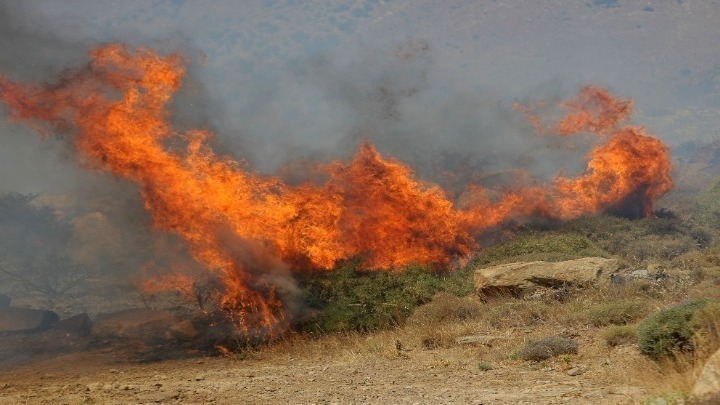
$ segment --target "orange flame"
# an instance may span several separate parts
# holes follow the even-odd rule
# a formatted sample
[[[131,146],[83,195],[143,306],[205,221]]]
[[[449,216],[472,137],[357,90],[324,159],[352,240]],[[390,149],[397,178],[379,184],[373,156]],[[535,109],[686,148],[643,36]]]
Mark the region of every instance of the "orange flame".
[[[331,269],[338,260],[352,256],[363,256],[368,269],[399,268],[411,262],[444,264],[471,254],[477,247],[474,237],[513,219],[536,215],[565,219],[624,205],[639,206],[641,216],[650,214],[655,200],[671,188],[669,152],[662,142],[646,135],[641,127],[618,127],[629,117],[633,102],[614,99],[607,91],[587,86],[577,99],[563,105],[572,112],[552,129],[561,136],[576,132],[596,132],[608,141],[590,152],[587,172],[576,179],[558,177],[553,184],[524,187],[498,194],[474,185],[467,190],[464,208],[458,208],[439,187],[416,181],[411,170],[396,160],[383,158],[369,142],[361,145],[354,159],[347,163],[337,162],[320,168],[326,179],[321,185],[309,182],[295,187],[245,170],[231,158],[216,155],[209,146],[212,135],[205,131],[176,132],[169,123],[167,106],[182,80],[185,60],[179,55],[161,56],[147,49],[130,50],[119,43],[92,50],[90,64],[53,85],[42,87],[16,84],[0,76],[0,95],[14,119],[30,122],[42,132],[70,133],[84,165],[137,182],[156,229],[172,231],[183,237],[196,261],[223,281],[225,291],[218,304],[245,330],[280,331],[288,325],[279,290],[268,276],[284,262],[294,268]],[[190,280],[182,277],[164,279],[179,288],[188,288]],[[147,288],[159,288],[163,283],[150,283]]]

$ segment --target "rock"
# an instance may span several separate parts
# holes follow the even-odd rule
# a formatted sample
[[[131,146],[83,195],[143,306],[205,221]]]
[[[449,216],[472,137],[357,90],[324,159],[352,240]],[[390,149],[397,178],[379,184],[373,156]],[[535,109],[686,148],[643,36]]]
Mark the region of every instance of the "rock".
[[[637,270],[633,271],[630,273],[630,277],[636,279],[646,279],[651,278],[650,273],[646,270],[640,269],[642,270]]]
[[[570,376],[577,376],[583,373],[584,371],[579,367],[575,367],[568,370],[567,370],[566,374],[567,374]]]
[[[184,320],[170,326],[167,332],[168,337],[183,341],[190,341],[194,340],[200,336],[200,332],[196,329],[191,320]]]
[[[0,310],[2,310],[6,309],[10,307],[11,299],[12,298],[4,294],[0,294]]]
[[[699,399],[706,399],[709,397],[717,398],[720,393],[720,350],[718,350],[707,360],[701,371],[699,376],[694,385],[691,392],[691,395]]]
[[[484,344],[489,344],[497,340],[502,339],[502,336],[484,335],[472,335],[468,336],[457,337],[455,340],[456,343],[461,345],[470,344],[477,344],[475,343]]]
[[[542,288],[552,288],[557,289],[569,287],[585,287],[599,282],[609,281],[610,275],[619,269],[620,265],[617,259],[607,259],[596,257],[590,257],[562,262],[546,262],[542,261],[513,263],[475,270],[475,289],[480,296],[505,295],[522,296]]]
[[[11,333],[31,333],[44,331],[50,328],[59,321],[58,315],[54,312],[46,310],[42,310],[23,308],[7,308],[0,311],[0,334]]]
[[[55,329],[71,332],[79,334],[87,334],[91,331],[92,327],[92,321],[86,313],[82,313],[60,321],[55,325]]]
[[[164,339],[165,333],[171,325],[177,322],[176,316],[168,312],[158,311],[147,309],[130,309],[113,313],[98,315],[92,329],[92,333],[97,336],[111,338],[132,338],[144,340],[153,339]]]

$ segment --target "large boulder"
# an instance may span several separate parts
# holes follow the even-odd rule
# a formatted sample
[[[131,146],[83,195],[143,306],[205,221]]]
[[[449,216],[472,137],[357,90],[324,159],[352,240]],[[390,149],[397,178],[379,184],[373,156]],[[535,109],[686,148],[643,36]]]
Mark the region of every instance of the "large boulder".
[[[594,257],[585,258],[560,262],[547,262],[541,261],[512,263],[485,268],[477,269],[474,276],[476,292],[481,296],[505,295],[522,296],[542,288],[585,287],[608,279],[611,274],[620,268],[619,260]]]
[[[21,333],[29,333],[40,332],[48,329],[57,323],[59,319],[58,315],[54,311],[23,308],[10,308],[0,310],[0,334]]]
[[[171,325],[175,324],[178,320],[172,313],[141,308],[139,309],[130,309],[112,313],[98,315],[92,327],[92,332],[95,336],[110,338],[135,339],[147,340],[150,339],[164,339],[165,333]]]
[[[691,395],[701,400],[709,400],[711,399],[720,400],[720,350],[717,350],[706,362],[696,382],[691,391]]]

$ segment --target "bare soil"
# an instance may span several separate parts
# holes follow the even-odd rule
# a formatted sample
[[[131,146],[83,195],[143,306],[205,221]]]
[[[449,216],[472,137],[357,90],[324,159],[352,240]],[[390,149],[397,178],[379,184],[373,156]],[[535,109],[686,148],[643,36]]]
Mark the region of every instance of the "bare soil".
[[[447,403],[468,404],[558,404],[562,403],[623,404],[641,403],[649,395],[636,378],[634,365],[640,359],[634,346],[606,347],[594,340],[592,331],[579,335],[580,354],[566,358],[538,363],[510,359],[505,353],[518,343],[518,336],[496,345],[455,345],[427,350],[412,336],[413,330],[396,330],[367,335],[328,336],[316,339],[295,337],[258,350],[226,357],[197,357],[150,362],[117,347],[54,356],[38,357],[0,372],[0,404],[78,404],[177,403],[192,404],[213,403],[226,404],[249,403],[305,404],[394,403],[423,404]],[[572,377],[567,371],[578,367],[582,373]],[[399,338],[403,347],[398,352],[395,343]]]

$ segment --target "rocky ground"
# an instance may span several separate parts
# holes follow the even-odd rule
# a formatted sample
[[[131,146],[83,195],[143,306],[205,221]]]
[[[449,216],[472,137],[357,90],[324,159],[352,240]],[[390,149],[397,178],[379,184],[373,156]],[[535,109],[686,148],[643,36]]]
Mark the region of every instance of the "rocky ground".
[[[477,291],[512,291],[513,295],[480,304],[477,297],[466,297],[485,313],[505,308],[499,324],[488,323],[484,313],[468,319],[451,319],[420,310],[402,327],[368,334],[353,333],[316,335],[292,334],[270,344],[215,357],[218,341],[212,339],[222,324],[168,310],[130,309],[95,315],[59,316],[50,311],[19,308],[6,296],[0,309],[0,392],[0,404],[25,404],[228,403],[327,404],[331,403],[488,404],[639,404],[661,392],[657,386],[658,367],[640,353],[633,342],[610,347],[602,336],[603,328],[571,320],[575,312],[589,305],[592,289],[571,297],[539,294],[549,285],[574,286],[602,283],[601,291],[629,290],[634,282],[656,282],[649,270],[635,271],[619,276],[615,259],[587,258],[558,263],[516,263],[476,270],[475,280]],[[549,336],[561,336],[573,341],[578,351],[538,361],[521,360],[517,354],[525,344]],[[436,309],[462,299],[437,295],[429,305]]]
[[[109,349],[42,358],[0,372],[0,404],[64,404],[187,403],[276,403],[281,404],[372,403],[543,404],[577,403],[616,404],[640,403],[648,392],[633,382],[632,376],[622,377],[629,372],[628,361],[636,356],[632,348],[620,347],[607,352],[607,358],[578,356],[579,365],[555,363],[542,364],[508,360],[481,367],[478,361],[479,353],[492,349],[470,345],[431,350],[414,347],[397,352],[392,344],[389,331],[383,338],[331,337],[313,341],[288,342],[253,353],[245,357],[193,358],[146,363],[135,361],[128,354]]]

